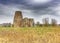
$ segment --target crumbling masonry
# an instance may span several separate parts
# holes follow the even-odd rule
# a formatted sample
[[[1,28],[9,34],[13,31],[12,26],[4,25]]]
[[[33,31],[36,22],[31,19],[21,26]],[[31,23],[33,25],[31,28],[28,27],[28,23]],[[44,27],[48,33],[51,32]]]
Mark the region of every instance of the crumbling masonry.
[[[16,11],[15,14],[13,23],[14,27],[33,27],[34,25],[34,19],[30,18],[24,18],[23,20],[22,12],[20,11]]]

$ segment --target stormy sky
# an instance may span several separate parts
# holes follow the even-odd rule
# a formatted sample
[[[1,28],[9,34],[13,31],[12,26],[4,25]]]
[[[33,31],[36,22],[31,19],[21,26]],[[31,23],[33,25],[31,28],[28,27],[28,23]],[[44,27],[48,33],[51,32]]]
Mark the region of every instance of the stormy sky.
[[[34,18],[35,22],[40,21],[38,22],[42,23],[42,19],[45,18],[53,19],[51,18],[53,18],[57,20],[58,24],[60,24],[60,0],[0,0],[0,24],[3,23],[11,23],[9,22],[13,23],[13,19],[15,11],[22,11],[23,15],[23,17]],[[50,21],[49,20],[49,22],[50,22]]]

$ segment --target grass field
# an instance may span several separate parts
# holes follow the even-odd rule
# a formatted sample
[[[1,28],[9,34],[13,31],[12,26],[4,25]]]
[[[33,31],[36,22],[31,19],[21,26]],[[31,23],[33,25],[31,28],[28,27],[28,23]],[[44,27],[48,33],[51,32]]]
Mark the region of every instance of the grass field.
[[[9,27],[0,27],[0,43],[60,43],[60,27],[58,26],[54,26],[56,27],[23,27],[19,28]]]

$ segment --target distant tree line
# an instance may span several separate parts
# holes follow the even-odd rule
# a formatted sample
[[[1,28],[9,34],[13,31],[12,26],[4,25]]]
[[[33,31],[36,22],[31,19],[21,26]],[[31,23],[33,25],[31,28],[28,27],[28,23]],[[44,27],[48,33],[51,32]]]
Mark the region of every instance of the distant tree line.
[[[0,24],[1,27],[11,27],[11,23],[2,23],[4,24]]]
[[[43,18],[42,20],[43,24],[40,24],[40,22],[37,22],[36,25],[39,26],[57,26],[57,20],[55,19],[51,19],[51,23],[49,23],[49,18]]]

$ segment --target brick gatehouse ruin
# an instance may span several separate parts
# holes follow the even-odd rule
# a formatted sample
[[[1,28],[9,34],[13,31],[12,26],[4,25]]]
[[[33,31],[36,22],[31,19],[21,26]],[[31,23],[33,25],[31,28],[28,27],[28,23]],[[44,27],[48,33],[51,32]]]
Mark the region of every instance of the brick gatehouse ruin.
[[[16,11],[14,16],[14,20],[13,23],[14,27],[30,27],[34,26],[34,19],[32,18],[23,18],[22,12],[20,11]]]

